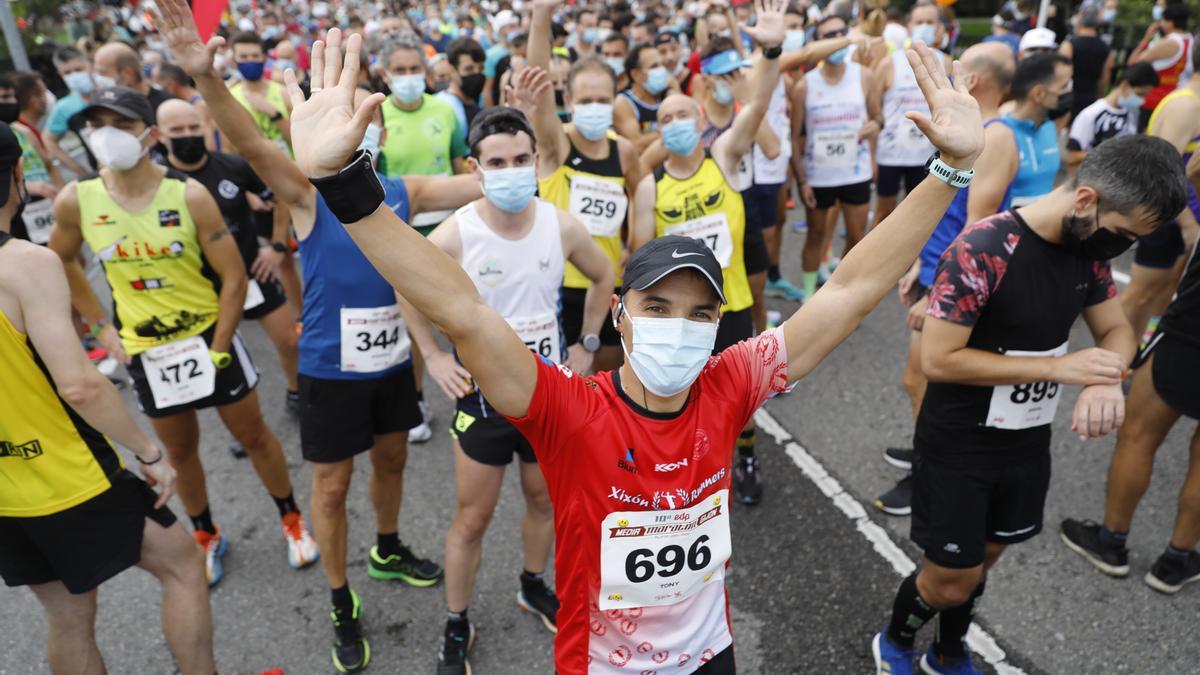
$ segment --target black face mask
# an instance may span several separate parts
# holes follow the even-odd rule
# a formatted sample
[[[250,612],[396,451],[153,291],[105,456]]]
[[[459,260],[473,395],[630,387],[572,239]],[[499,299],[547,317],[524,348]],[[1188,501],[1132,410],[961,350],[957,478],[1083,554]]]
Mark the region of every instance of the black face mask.
[[[465,97],[473,101],[478,101],[481,93],[486,81],[486,76],[480,72],[475,74],[467,75],[462,76],[461,88]]]
[[[0,122],[10,124],[15,123],[19,116],[19,105],[14,102],[10,103],[0,103]]]
[[[207,153],[204,136],[188,136],[169,139],[170,143],[172,154],[183,163],[190,164],[197,162],[204,158]]]
[[[1097,201],[1095,218],[1082,217],[1073,214],[1063,217],[1062,226],[1062,246],[1077,256],[1095,260],[1108,260],[1116,257],[1130,248],[1135,241],[1099,226],[1099,207]],[[1096,228],[1088,236],[1082,234]]]
[[[1051,120],[1056,120],[1066,115],[1071,112],[1073,105],[1073,91],[1061,93],[1058,97],[1058,102],[1056,107],[1047,111],[1047,117]]]
[[[557,89],[555,91],[555,103],[558,108],[562,108],[565,107],[565,90]]]

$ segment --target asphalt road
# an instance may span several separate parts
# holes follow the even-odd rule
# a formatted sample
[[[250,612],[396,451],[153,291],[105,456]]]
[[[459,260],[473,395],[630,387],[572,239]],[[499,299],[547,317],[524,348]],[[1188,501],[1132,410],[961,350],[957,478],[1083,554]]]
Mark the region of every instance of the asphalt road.
[[[771,418],[826,471],[845,491],[836,504],[767,433],[758,434],[768,491],[760,507],[735,507],[733,518],[734,557],[729,584],[739,667],[743,673],[871,673],[870,638],[886,622],[899,574],[863,534],[875,522],[914,561],[920,554],[907,540],[908,519],[882,516],[869,503],[902,475],[881,460],[881,448],[911,440],[910,408],[900,384],[907,335],[901,306],[889,296],[861,327],[790,395],[767,403]],[[1005,663],[1031,673],[1102,672],[1159,673],[1190,672],[1200,657],[1193,626],[1200,611],[1200,588],[1166,599],[1139,581],[1165,545],[1174,515],[1174,500],[1186,466],[1187,443],[1196,422],[1183,420],[1161,449],[1153,483],[1130,534],[1133,572],[1127,581],[1108,580],[1067,550],[1057,539],[1057,523],[1066,516],[1099,518],[1112,439],[1082,443],[1068,435],[1069,415],[1061,413],[1055,426],[1054,475],[1046,512],[1047,532],[1010,552],[991,576],[978,620],[1006,653]],[[273,506],[246,460],[235,460],[227,449],[230,438],[213,412],[203,412],[202,441],[214,517],[232,538],[222,583],[212,592],[220,672],[255,673],[274,666],[296,674],[331,673],[327,590],[319,566],[297,572],[288,568]],[[486,543],[483,564],[470,612],[480,634],[471,658],[477,674],[551,673],[552,635],[514,604],[520,561],[519,524],[523,500],[511,471]],[[366,578],[365,555],[374,538],[372,513],[366,489],[367,465],[359,462],[350,499],[350,580],[365,602],[365,624],[372,646],[371,673],[433,672],[444,615],[442,588],[420,589]],[[111,673],[175,673],[159,629],[157,587],[149,576],[134,569],[102,586],[96,633]],[[434,441],[411,448],[400,534],[418,552],[441,560],[443,537],[453,509],[453,464],[446,430],[451,404],[429,387],[437,418]],[[44,673],[45,621],[29,591],[0,588],[0,674]],[[284,443],[301,505],[308,503],[310,472],[300,459],[298,429],[283,413],[283,383],[269,342],[258,326],[247,322],[241,329],[264,376],[258,392],[269,423]],[[799,237],[788,228],[784,270],[798,279]],[[1073,349],[1090,343],[1081,325],[1071,339]],[[795,309],[791,303],[770,301],[786,315]],[[865,509],[865,518],[848,519],[846,510]]]

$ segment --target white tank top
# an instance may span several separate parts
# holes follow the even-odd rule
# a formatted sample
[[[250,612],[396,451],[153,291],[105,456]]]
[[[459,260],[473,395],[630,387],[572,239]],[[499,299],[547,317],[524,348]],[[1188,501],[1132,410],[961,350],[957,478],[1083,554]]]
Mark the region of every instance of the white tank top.
[[[1167,70],[1176,64],[1182,58],[1185,66],[1179,78],[1179,87],[1185,86],[1193,71],[1191,50],[1195,48],[1188,34],[1170,33],[1165,38],[1176,43],[1177,47],[1175,54],[1169,57],[1151,62],[1154,69],[1159,72]]]
[[[916,81],[914,73],[903,51],[899,50],[892,54],[893,78],[892,85],[883,95],[882,107],[884,116],[884,128],[877,139],[876,158],[879,165],[906,167],[923,166],[936,148],[915,125],[905,117],[905,113],[911,111],[920,112],[928,116],[930,112],[928,105]]]
[[[872,164],[868,142],[857,140],[858,133],[868,119],[866,101],[861,82],[861,64],[847,61],[843,78],[834,85],[827,84],[817,68],[806,74],[806,139],[805,162],[806,178],[813,187],[838,187],[870,181],[872,174]]]
[[[792,154],[790,122],[787,92],[782,76],[771,97],[765,117],[765,121],[778,138],[780,145],[780,154],[774,159],[769,159],[756,143],[753,147],[753,184],[770,185],[786,183],[789,163]]]
[[[532,351],[556,362],[565,360],[565,346],[560,324],[560,295],[565,263],[557,206],[535,198],[534,225],[522,239],[512,240],[501,237],[485,223],[472,202],[456,211],[462,247],[462,265],[485,302],[508,322]]]

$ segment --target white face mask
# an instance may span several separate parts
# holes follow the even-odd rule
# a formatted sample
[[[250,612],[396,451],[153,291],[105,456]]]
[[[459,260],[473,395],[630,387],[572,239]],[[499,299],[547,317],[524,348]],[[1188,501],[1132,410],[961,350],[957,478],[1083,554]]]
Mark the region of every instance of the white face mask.
[[[412,74],[410,75],[401,75],[393,76],[390,80],[389,85],[393,93],[400,102],[406,104],[414,103],[422,98],[425,88],[425,76],[418,74]]]
[[[674,396],[692,385],[710,358],[716,340],[718,324],[677,318],[634,317],[629,315],[633,325],[632,352],[621,343],[627,359],[644,388],[660,398]]]
[[[376,159],[379,155],[380,145],[382,130],[377,124],[369,124],[364,134],[364,138],[357,148],[368,150]]]
[[[117,86],[117,82],[113,78],[96,73],[92,77],[95,83],[97,89],[109,88],[110,87]]]
[[[96,158],[101,164],[117,171],[126,171],[136,166],[141,157],[148,152],[148,148],[142,146],[141,141],[149,134],[150,128],[146,129],[138,136],[111,126],[105,126],[92,132],[88,138],[88,144]]]

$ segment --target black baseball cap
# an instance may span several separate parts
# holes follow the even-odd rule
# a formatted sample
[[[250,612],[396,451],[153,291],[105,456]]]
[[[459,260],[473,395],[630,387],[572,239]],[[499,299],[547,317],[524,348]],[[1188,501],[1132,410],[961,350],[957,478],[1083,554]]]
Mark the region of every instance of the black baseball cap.
[[[97,110],[109,110],[129,119],[140,120],[151,126],[156,125],[154,111],[147,97],[139,92],[124,86],[114,86],[101,89],[92,94],[89,105],[81,111],[84,116],[88,117]]]
[[[653,44],[655,47],[670,43],[678,43],[680,42],[678,34],[670,29],[665,29],[658,32],[653,39]]]
[[[0,204],[6,203],[9,197],[10,177],[15,167],[23,154],[22,149],[14,131],[6,124],[0,124]]]
[[[624,296],[628,290],[643,291],[674,272],[689,268],[698,271],[709,281],[719,297],[722,304],[726,304],[723,288],[723,274],[721,266],[714,253],[699,240],[679,235],[668,235],[654,239],[635,251],[627,262],[620,294]]]

